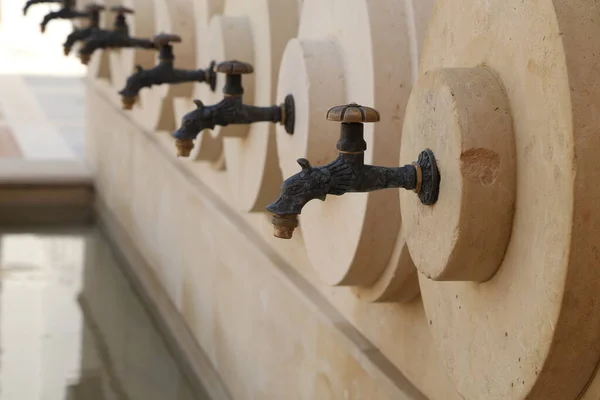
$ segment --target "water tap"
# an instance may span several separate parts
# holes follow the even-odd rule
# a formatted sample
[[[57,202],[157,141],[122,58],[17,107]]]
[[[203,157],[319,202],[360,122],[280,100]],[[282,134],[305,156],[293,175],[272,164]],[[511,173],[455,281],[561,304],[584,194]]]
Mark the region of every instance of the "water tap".
[[[193,141],[202,130],[212,129],[216,126],[226,126],[232,124],[249,124],[257,122],[270,122],[283,124],[288,133],[293,134],[294,122],[294,101],[291,95],[287,96],[283,104],[265,107],[260,107],[243,104],[242,99],[244,91],[241,80],[243,75],[253,73],[253,66],[247,63],[236,61],[228,61],[218,64],[216,71],[226,75],[226,82],[223,90],[224,98],[218,104],[205,106],[200,100],[195,100],[196,109],[183,116],[181,126],[172,135],[175,139],[178,156],[188,157],[194,146]]]
[[[189,82],[207,82],[213,92],[215,90],[216,82],[216,74],[213,61],[207,69],[190,70],[178,69],[174,68],[174,56],[172,43],[178,43],[182,41],[180,36],[162,33],[153,37],[155,47],[159,50],[159,63],[153,68],[145,71],[140,65],[136,66],[137,71],[127,79],[125,88],[118,93],[122,96],[123,108],[128,110],[132,108],[138,96],[140,90],[144,88],[148,88],[154,85],[169,84],[179,84]]]
[[[364,153],[367,147],[364,137],[364,123],[378,122],[380,118],[379,111],[352,103],[351,104],[334,107],[327,112],[326,118],[331,121],[341,122],[340,138],[337,143],[338,157],[327,165],[314,167],[304,158],[297,160],[301,168],[300,172],[285,180],[281,187],[280,197],[265,208],[273,214],[274,236],[283,239],[291,239],[295,228],[298,226],[298,216],[306,204],[313,199],[325,200],[327,195],[339,196],[354,192],[366,192],[394,188],[402,188],[416,192],[422,204],[431,205],[436,203],[439,192],[440,176],[434,155],[430,149],[423,150],[415,163],[401,167],[384,167],[364,164]]]
[[[88,25],[84,28],[74,28],[71,34],[69,34],[63,46],[64,54],[65,56],[69,55],[75,43],[83,41],[99,30],[100,17],[100,13],[106,9],[103,5],[91,3],[87,5],[85,9],[88,15]]]
[[[84,65],[88,64],[91,57],[96,50],[101,49],[130,48],[155,49],[154,41],[147,39],[143,39],[131,37],[129,33],[129,27],[126,20],[126,15],[135,13],[133,10],[122,6],[114,6],[109,9],[116,14],[113,30],[105,30],[97,29],[84,41],[79,53],[80,60]]]
[[[84,18],[88,17],[88,12],[78,11],[75,8],[75,0],[62,0],[62,7],[57,11],[53,11],[44,16],[43,20],[40,24],[40,29],[43,34],[46,29],[47,24],[51,21],[57,19],[67,19]]]

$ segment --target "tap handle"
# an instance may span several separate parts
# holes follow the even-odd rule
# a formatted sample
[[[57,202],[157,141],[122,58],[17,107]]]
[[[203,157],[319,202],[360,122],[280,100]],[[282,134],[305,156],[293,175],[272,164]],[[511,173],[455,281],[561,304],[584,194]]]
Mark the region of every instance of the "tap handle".
[[[88,4],[85,8],[86,12],[87,13],[90,20],[97,21],[99,20],[100,13],[104,11],[106,9],[104,5],[95,3],[90,3],[92,4]]]
[[[129,28],[126,19],[126,14],[134,14],[134,10],[123,6],[114,6],[109,9],[116,14],[113,27],[114,31],[129,36]]]
[[[110,8],[110,12],[111,11],[115,13],[119,16],[123,16],[126,14],[134,14],[134,10],[124,6],[114,6]]]
[[[380,120],[380,114],[376,109],[359,105],[355,103],[337,106],[329,109],[326,115],[327,120],[341,123],[341,128],[340,137],[336,146],[341,153],[352,154],[360,154],[367,150],[367,144],[364,138],[364,131],[363,124],[377,122]]]
[[[154,35],[153,40],[155,47],[160,48],[168,45],[172,43],[178,43],[182,42],[182,38],[179,35],[162,33],[161,34]]]
[[[99,4],[95,3],[90,3],[92,4],[88,4],[85,8],[87,12],[92,13],[96,13],[104,11],[106,9],[104,5]]]
[[[378,122],[380,119],[380,114],[376,109],[359,105],[355,103],[349,103],[351,104],[337,106],[330,108],[326,114],[326,120],[344,123],[369,123]]]
[[[229,75],[240,75],[249,74],[254,72],[253,67],[251,64],[233,60],[231,61],[227,61],[219,63],[216,68],[216,72],[223,73]]]
[[[244,91],[241,80],[241,75],[253,73],[253,67],[251,64],[233,60],[219,63],[216,68],[216,72],[222,73],[226,74],[226,81],[222,92],[227,96],[241,97],[243,95]]]

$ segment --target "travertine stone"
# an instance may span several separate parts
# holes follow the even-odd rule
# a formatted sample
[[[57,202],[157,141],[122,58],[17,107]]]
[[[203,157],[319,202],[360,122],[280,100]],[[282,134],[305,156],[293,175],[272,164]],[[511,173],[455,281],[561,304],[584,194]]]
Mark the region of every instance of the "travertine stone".
[[[113,80],[111,72],[111,66],[109,52],[107,51],[97,50],[92,56],[88,64],[88,76],[98,79],[103,79],[105,83],[110,85]],[[103,29],[113,29],[115,14],[110,11],[110,7],[121,4],[116,0],[98,0],[97,3],[105,5],[106,9],[100,16],[100,27]],[[74,49],[77,51],[79,47]]]
[[[482,282],[491,278],[502,262],[510,236],[514,214],[516,187],[515,145],[509,104],[503,87],[490,69],[483,67],[471,68],[449,68],[425,72],[415,86],[410,98],[405,119],[401,155],[402,159],[409,159],[427,148],[434,149],[438,168],[443,174],[439,198],[434,207],[422,205],[413,192],[401,191],[403,223],[409,233],[407,240],[412,257],[420,272],[430,279],[444,281],[467,281]]]
[[[210,23],[214,15],[222,14],[224,6],[225,0],[193,0],[193,8],[196,31],[196,58],[197,56],[196,68],[206,68],[213,59],[212,53],[214,48],[221,46],[217,43],[214,43],[210,38]],[[211,163],[211,166],[219,170],[223,169],[225,165],[224,160],[222,139],[216,139],[209,134],[203,134],[198,136],[191,153],[187,159],[182,159],[181,162],[207,161]],[[173,98],[176,123],[179,123],[185,114],[196,107],[193,102],[193,99],[200,99],[207,104],[211,103],[207,100],[213,98],[213,93],[207,84],[195,84],[192,96],[188,98],[180,97]],[[217,85],[221,82],[224,77],[217,77]],[[217,62],[224,60],[220,58],[213,61]],[[220,93],[221,89],[216,88],[216,92]]]
[[[157,53],[153,51],[145,49],[132,49],[124,48],[110,52],[111,70],[119,71],[119,76],[114,79],[115,90],[120,91],[125,86],[126,80],[131,74],[135,72],[135,66],[140,65],[144,68],[150,68],[157,62]],[[138,38],[149,39],[156,33],[156,25],[154,13],[154,2],[149,0],[124,0],[122,4],[134,10],[136,13],[128,17],[128,22],[130,30],[130,35]]]
[[[189,11],[193,9],[192,0],[153,0],[154,13],[154,33],[169,33],[179,35],[182,39],[181,43],[174,44],[175,63],[177,68],[188,69],[196,69],[196,43],[194,14]],[[140,93],[139,107],[135,107],[133,111],[137,121],[147,129],[151,130],[172,132],[176,127],[176,122],[173,106],[173,98],[178,97],[190,98],[193,92],[194,83],[186,83],[174,85],[160,85],[142,89]],[[154,62],[145,68],[151,68],[157,61],[157,53]]]
[[[320,391],[312,383],[318,370],[332,382],[334,398],[344,395],[346,388],[351,398],[378,399],[382,398],[424,400],[418,390],[433,400],[459,400],[431,343],[421,300],[417,299],[407,304],[370,304],[357,299],[349,288],[331,288],[321,282],[310,265],[300,235],[285,243],[272,237],[272,226],[265,214],[237,212],[225,174],[214,170],[204,163],[183,163],[174,157],[172,138],[140,130],[129,121],[131,114],[120,111],[109,100],[103,88],[93,84],[88,93],[89,125],[87,147],[96,178],[99,195],[117,217],[154,269],[156,276],[166,289],[173,304],[178,304],[190,328],[231,391],[241,398],[254,394],[258,398],[287,398],[292,394],[307,400],[319,399]],[[313,336],[313,326],[319,326],[317,336]],[[260,296],[260,308],[253,307]]]
[[[405,104],[415,75],[419,49],[425,27],[422,21],[428,18],[432,2],[371,1],[363,0],[321,2],[316,0],[305,0],[298,40],[289,44],[280,77],[278,99],[280,103],[289,91],[293,92],[299,113],[296,118],[299,138],[289,136],[282,128],[278,128],[278,149],[280,153],[280,165],[286,177],[298,171],[294,163],[297,158],[306,157],[316,166],[335,159],[337,152],[335,145],[339,135],[339,124],[325,121],[325,113],[329,107],[339,104],[354,102],[377,108],[381,114],[381,123],[365,125],[365,135],[368,145],[365,162],[381,165],[396,165],[400,154],[389,149],[398,149]],[[415,269],[406,248],[400,224],[399,207],[393,200],[398,195],[392,191],[381,191],[368,194],[347,194],[341,197],[331,196],[324,202],[311,202],[305,207],[301,218],[300,227],[313,267],[327,284],[356,286],[355,293],[362,299],[369,301],[388,301],[411,300],[418,292]],[[327,61],[320,61],[305,50],[293,49],[301,45],[315,47],[317,43],[337,49],[340,67],[335,67],[335,50],[329,53]],[[341,101],[324,104],[341,95]],[[386,61],[373,63],[373,58]],[[310,74],[303,71],[312,67]],[[420,22],[412,23],[413,17]],[[302,62],[301,53],[307,60]],[[338,12],[342,8],[349,12]]]
[[[363,348],[339,338],[352,327],[344,325],[343,318],[330,319],[324,307],[314,307],[282,281],[273,262],[245,231],[228,223],[225,215],[215,211],[172,165],[163,164],[164,153],[138,132],[120,129],[109,130],[98,140],[104,142],[98,149],[106,160],[112,146],[125,140],[131,145],[121,148],[120,155],[125,151],[128,159],[119,158],[114,168],[106,162],[98,165],[98,185],[111,209],[118,213],[120,222],[128,228],[144,253],[156,268],[156,274],[183,315],[230,391],[233,398],[244,398],[250,395],[261,398],[314,400],[324,393],[323,381],[329,381],[331,394],[335,396],[346,391],[356,398],[413,400],[400,389],[381,380],[390,371],[370,370],[363,364],[372,354],[377,364],[377,349],[353,337]],[[131,173],[121,174],[127,182],[114,180],[120,166],[129,166]],[[113,126],[125,127],[117,117]],[[197,262],[201,252],[203,262]]]
[[[289,94],[294,95],[295,111],[295,123],[293,135],[288,134],[283,126],[277,127],[277,147],[280,167],[285,178],[295,174],[300,170],[296,160],[300,158],[306,158],[314,165],[325,165],[335,157],[335,148],[338,137],[336,130],[336,125],[326,120],[325,115],[328,109],[337,104],[344,104],[346,95],[345,67],[336,41],[330,39],[316,40],[292,39],[288,44],[284,53],[279,75],[278,98],[281,102]]]
[[[212,44],[207,54],[210,59],[218,63],[225,61],[238,60],[247,63],[253,64],[255,59],[255,52],[251,22],[247,16],[237,16],[217,15],[210,21],[207,40]],[[250,125],[244,124],[224,126],[217,126],[212,130],[201,133],[202,136],[210,135],[221,142],[223,137],[246,137],[250,129]],[[206,104],[216,104],[224,98],[223,90],[227,75],[217,72],[217,85],[215,91],[205,95],[201,100]],[[252,74],[243,74],[242,83],[244,89],[243,100],[245,104],[252,104],[255,96],[255,83],[256,77]],[[213,153],[213,157],[218,156]]]
[[[245,18],[249,21],[254,51],[253,65],[255,70],[254,74],[244,76],[243,82],[254,80],[254,97],[247,103],[259,106],[269,106],[275,103],[276,87],[282,55],[287,42],[297,34],[299,21],[298,0],[228,0],[225,5],[224,16]],[[231,137],[225,139],[223,143],[229,183],[234,197],[240,209],[246,211],[264,211],[264,206],[276,197],[282,179],[278,166],[275,141],[275,124],[264,122],[251,124],[246,136],[242,138]],[[234,44],[226,43],[226,47]]]
[[[597,288],[600,281],[597,250],[600,222],[596,199],[600,198],[598,151],[600,142],[598,117],[600,77],[596,70],[600,60],[600,42],[588,39],[600,36],[599,11],[592,0],[524,2],[520,0],[498,0],[483,2],[457,0],[436,3],[421,61],[422,72],[446,68],[471,68],[483,65],[493,71],[505,87],[513,119],[517,166],[515,210],[511,236],[503,261],[495,275],[486,283],[458,282],[436,282],[420,276],[422,295],[432,334],[452,380],[461,395],[468,399],[508,400],[576,399],[590,380],[600,358],[600,301]],[[457,169],[441,170],[441,182],[458,182]],[[478,206],[481,218],[486,219],[487,207]],[[415,208],[402,208],[404,218]],[[444,192],[461,189],[457,186],[443,188]],[[407,139],[419,132],[403,132]],[[401,163],[409,160],[403,149]],[[430,251],[434,253],[439,249],[432,245]],[[449,155],[440,154],[441,162]],[[440,206],[445,201],[440,193]]]

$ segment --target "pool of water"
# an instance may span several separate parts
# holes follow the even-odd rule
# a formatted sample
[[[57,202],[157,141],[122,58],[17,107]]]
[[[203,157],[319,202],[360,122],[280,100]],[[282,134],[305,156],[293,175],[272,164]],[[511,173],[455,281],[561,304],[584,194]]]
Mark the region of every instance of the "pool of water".
[[[169,342],[160,333],[159,325],[133,287],[113,250],[98,229],[0,233],[0,400],[187,400],[208,398],[170,349]]]

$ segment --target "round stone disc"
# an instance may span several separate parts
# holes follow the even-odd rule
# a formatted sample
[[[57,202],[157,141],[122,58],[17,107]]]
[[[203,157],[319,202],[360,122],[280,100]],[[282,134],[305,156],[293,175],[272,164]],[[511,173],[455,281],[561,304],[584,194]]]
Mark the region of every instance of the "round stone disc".
[[[491,0],[485,1],[456,0],[436,2],[421,60],[421,73],[446,68],[471,68],[483,66],[494,72],[506,90],[512,116],[515,139],[516,169],[515,209],[512,229],[505,255],[495,275],[485,283],[433,281],[420,274],[421,291],[432,334],[448,372],[459,393],[466,399],[506,400],[519,399],[538,400],[578,398],[593,374],[600,357],[600,299],[598,292],[600,277],[598,242],[600,235],[600,184],[600,165],[597,152],[600,147],[600,97],[597,92],[600,87],[600,41],[591,39],[600,37],[600,10],[593,0],[553,1]],[[440,168],[442,186],[454,178]],[[401,163],[411,162],[415,155],[402,152]],[[412,246],[428,246],[434,254],[438,249],[427,242]],[[403,140],[420,133],[403,131]],[[440,203],[445,191],[453,191],[452,187],[440,188]],[[486,220],[486,208],[480,208],[480,218]],[[409,210],[402,206],[403,218]],[[444,235],[444,225],[436,227]]]

